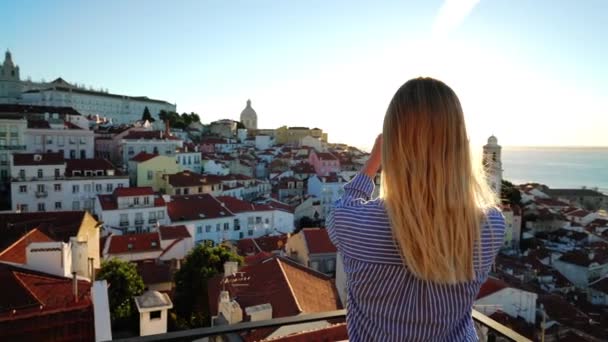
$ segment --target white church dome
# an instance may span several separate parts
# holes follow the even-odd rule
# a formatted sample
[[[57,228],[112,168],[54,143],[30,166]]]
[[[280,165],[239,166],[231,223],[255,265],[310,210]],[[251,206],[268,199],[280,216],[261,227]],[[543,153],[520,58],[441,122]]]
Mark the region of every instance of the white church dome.
[[[498,144],[497,138],[493,135],[488,138],[487,143],[490,145],[494,145]]]
[[[241,113],[240,117],[240,121],[244,124],[247,129],[257,129],[257,114],[253,108],[251,106],[251,100],[247,100],[247,104],[245,108]]]

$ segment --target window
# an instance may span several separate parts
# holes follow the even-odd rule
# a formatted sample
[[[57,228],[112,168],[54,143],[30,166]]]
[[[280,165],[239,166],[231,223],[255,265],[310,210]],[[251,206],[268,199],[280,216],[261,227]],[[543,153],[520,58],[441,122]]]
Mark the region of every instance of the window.
[[[153,171],[149,170],[148,172],[147,170],[147,180],[152,180],[153,178]]]
[[[146,196],[142,199],[145,201],[143,201],[145,205],[148,205],[150,201],[148,196]]]
[[[70,138],[69,136],[69,144],[75,144],[76,142],[76,141],[75,137],[71,136]]]
[[[211,231],[212,226],[210,225],[206,225],[205,228],[205,232],[210,233]]]
[[[217,223],[216,226],[216,232],[219,232],[221,228],[221,224],[219,223]]]
[[[90,193],[92,188],[91,184],[84,184],[84,192],[86,193]]]
[[[229,229],[229,223],[225,222],[227,223],[224,223],[224,231],[228,231]]]
[[[264,220],[265,224],[269,224],[270,223],[269,218],[265,218]]]
[[[133,155],[134,153],[134,148],[130,146],[129,148],[128,146],[128,155]]]
[[[44,212],[45,210],[45,203],[38,203],[38,211],[40,212]]]
[[[197,226],[197,234],[202,234],[202,226]]]
[[[175,190],[175,194],[177,195],[181,195],[181,189],[180,188],[176,188]]]
[[[260,217],[256,217],[255,220],[256,224],[261,224],[262,220],[262,218]]]
[[[76,159],[76,150],[72,149],[70,151],[70,159]]]
[[[102,184],[96,184],[95,187],[95,191],[98,193],[102,192]]]
[[[161,311],[159,310],[157,311],[151,311],[150,313],[150,317],[151,321],[153,319],[160,319],[161,317]]]
[[[253,236],[253,230],[249,229],[251,230],[248,230],[248,236]]]
[[[234,219],[234,230],[236,231],[240,230],[240,224],[238,219]]]
[[[54,173],[55,177],[59,177],[61,176],[60,171],[60,169],[56,168],[55,170],[54,168]]]
[[[72,209],[75,210],[80,210],[80,201],[73,201],[72,205]]]
[[[157,214],[157,218],[160,219],[164,219],[164,211],[160,210],[162,211],[158,211]]]
[[[17,210],[19,210],[21,212],[27,212],[28,210],[28,205],[26,204],[18,204],[17,206]]]
[[[80,137],[80,144],[86,144],[86,138],[84,137]]]
[[[76,184],[72,186],[72,192],[75,193],[79,193],[80,189],[79,191],[79,185]]]
[[[38,178],[42,178],[43,176],[43,171],[42,169],[38,169],[37,172],[37,176]]]
[[[126,223],[127,226],[128,224],[128,214],[120,214],[120,222],[122,226],[123,224],[121,223]]]
[[[57,142],[58,146],[64,146],[65,142],[65,137],[63,136],[58,136],[57,138]]]
[[[118,183],[117,186],[117,188],[122,188],[123,186],[123,184],[122,183]]]
[[[252,226],[254,223],[254,218],[252,217],[248,217],[247,222],[248,226]]]
[[[139,197],[134,197],[133,200],[133,204],[135,205],[139,205]]]
[[[20,185],[19,188],[19,192],[22,193],[26,193],[27,191],[27,186],[25,185]]]
[[[106,192],[112,192],[113,190],[113,184],[109,183],[107,184],[106,185]]]
[[[55,202],[55,209],[60,210],[62,207],[62,203],[60,202]]]
[[[317,261],[311,261],[310,263],[310,267],[315,270],[318,271],[319,269],[319,262]]]
[[[80,150],[80,159],[86,159],[86,150]]]
[[[19,172],[19,177],[21,178],[25,178],[25,171],[24,169],[20,169]]]
[[[41,193],[45,191],[45,186],[42,184],[38,184],[37,187],[37,192]]]
[[[334,272],[335,270],[335,260],[333,259],[330,259],[326,260],[326,270],[329,272]]]
[[[59,192],[57,191],[61,191],[61,185],[59,182],[58,184],[54,184],[54,191]]]

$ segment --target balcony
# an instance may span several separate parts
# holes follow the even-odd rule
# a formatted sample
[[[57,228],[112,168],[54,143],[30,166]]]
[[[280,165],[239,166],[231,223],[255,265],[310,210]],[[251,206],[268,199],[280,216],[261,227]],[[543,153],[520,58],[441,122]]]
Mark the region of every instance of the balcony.
[[[46,198],[48,195],[47,191],[36,191],[35,194],[36,198]]]
[[[134,224],[137,225],[142,225],[144,224],[144,220],[142,219],[135,219]]]
[[[153,341],[192,341],[204,338],[209,338],[230,335],[230,341],[237,341],[241,340],[236,333],[246,332],[264,328],[279,328],[292,325],[332,320],[345,320],[346,310],[333,311],[278,318],[263,321],[245,322],[229,325],[224,325],[171,332],[163,334],[135,337],[115,340],[116,341],[150,342]],[[478,333],[480,341],[511,341],[532,342],[528,339],[509,328],[497,322],[477,311],[473,310],[472,314]]]
[[[18,151],[22,151],[26,149],[26,146],[24,145],[0,145],[0,150],[9,150]]]
[[[127,227],[129,226],[129,222],[127,221],[121,221],[119,224],[120,227]]]
[[[152,219],[152,218],[148,220],[148,223],[151,224],[155,224],[157,223],[157,219]]]

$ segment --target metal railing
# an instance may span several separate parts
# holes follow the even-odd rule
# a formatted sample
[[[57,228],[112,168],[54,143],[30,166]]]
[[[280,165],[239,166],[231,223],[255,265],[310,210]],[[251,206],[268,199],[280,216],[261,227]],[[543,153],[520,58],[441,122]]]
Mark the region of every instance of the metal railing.
[[[129,342],[175,341],[193,341],[202,338],[219,336],[249,331],[265,328],[278,328],[285,326],[306,323],[340,319],[345,319],[346,310],[333,311],[285,317],[262,321],[244,322],[235,324],[185,330],[153,335],[119,339],[114,341]],[[523,336],[477,311],[473,310],[473,319],[477,327],[482,327],[480,341],[491,341],[501,340],[523,342],[531,342],[531,340]]]

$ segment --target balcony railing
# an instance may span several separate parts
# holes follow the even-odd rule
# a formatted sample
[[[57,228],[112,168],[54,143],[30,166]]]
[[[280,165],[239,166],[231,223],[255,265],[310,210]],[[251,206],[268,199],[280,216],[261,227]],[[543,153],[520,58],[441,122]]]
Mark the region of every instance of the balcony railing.
[[[148,222],[149,224],[153,224],[157,223],[157,219],[149,219]]]
[[[26,148],[26,146],[24,145],[0,145],[0,150],[14,150],[18,151],[21,150],[25,150]]]
[[[44,198],[48,196],[48,195],[47,191],[36,191],[35,195],[37,199],[38,198]]]
[[[345,319],[346,310],[333,311],[302,315],[279,318],[269,320],[239,323],[230,325],[224,325],[171,332],[163,334],[135,337],[115,340],[116,341],[148,342],[155,341],[192,341],[207,337],[214,337],[266,328],[279,328],[285,326],[314,322],[339,319]],[[532,341],[509,328],[497,322],[477,311],[473,310],[473,318],[477,328],[480,341],[487,341],[492,342],[498,340],[530,342]]]
[[[142,225],[144,224],[144,220],[142,219],[135,219],[134,223],[136,224],[134,225]]]
[[[120,227],[124,227],[129,226],[129,222],[127,221],[121,221],[119,224]]]

